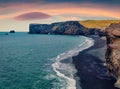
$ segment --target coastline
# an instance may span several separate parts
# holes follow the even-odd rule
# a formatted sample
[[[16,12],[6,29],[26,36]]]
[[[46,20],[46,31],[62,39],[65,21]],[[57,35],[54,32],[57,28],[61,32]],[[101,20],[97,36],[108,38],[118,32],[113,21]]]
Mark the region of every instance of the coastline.
[[[56,72],[57,76],[58,76],[65,79],[67,82],[67,88],[65,89],[76,89],[77,88],[76,85],[76,79],[79,77],[76,76],[75,78],[74,75],[75,75],[77,71],[74,65],[73,66],[73,61],[72,57],[75,56],[77,56],[78,55],[80,51],[84,50],[90,47],[94,44],[94,40],[90,38],[82,36],[85,40],[84,42],[77,47],[73,49],[58,55],[55,59],[56,60],[52,65],[54,71]],[[80,85],[79,87],[78,85],[79,89],[81,89]]]
[[[90,47],[89,48],[79,52],[80,53],[76,56],[73,56],[73,63],[77,71],[77,73],[75,75],[76,82],[77,84],[76,83],[77,88],[75,89],[81,89],[77,86],[79,85],[83,89],[119,89],[114,87],[115,79],[107,75],[107,70],[105,66],[103,65],[105,61],[104,57],[105,51],[106,40],[104,39],[102,39],[98,37],[91,37],[94,41],[94,45]],[[76,76],[78,77],[76,80]],[[79,82],[78,80],[79,77]]]

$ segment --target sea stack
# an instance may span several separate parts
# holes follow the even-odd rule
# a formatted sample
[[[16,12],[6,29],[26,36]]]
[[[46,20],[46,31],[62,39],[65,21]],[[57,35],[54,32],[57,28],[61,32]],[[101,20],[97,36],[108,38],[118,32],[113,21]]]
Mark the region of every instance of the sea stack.
[[[15,33],[15,30],[10,30],[10,33]]]
[[[116,80],[115,87],[120,88],[120,23],[115,23],[117,24],[112,24],[107,28],[105,29],[107,41],[107,48],[105,56],[106,60],[106,65],[108,69],[110,74],[114,77],[115,77],[117,81]]]

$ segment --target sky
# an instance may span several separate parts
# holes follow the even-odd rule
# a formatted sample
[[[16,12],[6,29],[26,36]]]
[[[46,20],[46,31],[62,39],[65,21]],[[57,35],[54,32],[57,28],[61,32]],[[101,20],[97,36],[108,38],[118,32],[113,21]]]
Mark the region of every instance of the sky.
[[[107,20],[116,19],[120,19],[120,0],[0,0],[0,31],[9,31],[13,29],[13,30],[18,31],[24,31],[28,32],[29,30],[29,24],[32,23],[44,24],[48,24],[56,22],[68,21],[75,20]]]

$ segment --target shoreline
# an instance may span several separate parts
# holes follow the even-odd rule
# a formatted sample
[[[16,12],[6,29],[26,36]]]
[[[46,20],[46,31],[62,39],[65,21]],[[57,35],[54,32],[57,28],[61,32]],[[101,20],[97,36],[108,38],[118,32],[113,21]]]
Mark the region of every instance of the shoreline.
[[[76,83],[77,83],[75,78],[74,75],[75,75],[77,71],[75,67],[76,66],[74,66],[72,61],[73,61],[72,57],[78,55],[80,51],[82,51],[90,47],[94,44],[94,40],[90,38],[86,37],[83,36],[83,37],[85,40],[82,44],[78,45],[79,46],[71,50],[69,50],[69,51],[58,55],[55,60],[56,60],[55,63],[52,64],[53,69],[59,77],[64,78],[67,82],[67,89],[76,89]],[[79,85],[79,89],[82,89],[80,87]],[[77,75],[76,78],[78,78]]]
[[[74,65],[77,71],[76,75],[75,73],[76,84],[77,88],[75,89],[81,89],[77,86],[79,85],[83,89],[119,89],[114,87],[115,80],[114,78],[107,75],[107,70],[105,66],[103,65],[105,61],[104,57],[105,53],[106,40],[104,39],[100,39],[100,37],[89,37],[92,38],[94,41],[94,45],[84,50],[80,51],[78,55],[72,57],[73,61],[73,65]],[[77,77],[78,77],[77,79],[76,78]],[[78,79],[79,78],[79,81]]]

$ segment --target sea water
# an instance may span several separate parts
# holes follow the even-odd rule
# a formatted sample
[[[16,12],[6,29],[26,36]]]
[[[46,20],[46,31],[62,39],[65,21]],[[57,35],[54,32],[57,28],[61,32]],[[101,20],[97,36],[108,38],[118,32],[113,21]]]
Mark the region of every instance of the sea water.
[[[0,89],[76,89],[76,83],[73,74],[77,72],[76,71],[72,63],[72,61],[71,57],[80,51],[80,46],[85,45],[86,39],[87,38],[80,36],[75,36],[55,35],[47,35],[35,34],[19,33],[21,32],[15,33],[10,33],[6,36],[4,32],[1,32],[0,35]],[[69,58],[69,61],[65,62],[62,62],[63,60]]]

